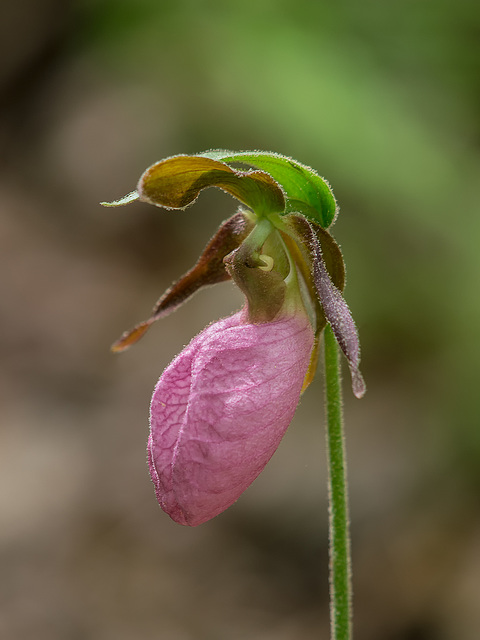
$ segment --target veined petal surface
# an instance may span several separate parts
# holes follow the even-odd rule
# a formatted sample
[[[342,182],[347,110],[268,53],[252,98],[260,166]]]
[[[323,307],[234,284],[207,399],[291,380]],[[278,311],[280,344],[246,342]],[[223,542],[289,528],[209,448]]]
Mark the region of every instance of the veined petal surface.
[[[150,469],[160,505],[177,523],[196,526],[214,517],[231,505],[261,472],[277,448],[292,419],[298,403],[314,340],[313,331],[305,314],[291,315],[272,322],[257,324],[247,323],[245,311],[241,312],[208,327],[192,341],[164,372],[155,389],[151,403],[150,430],[148,449]]]

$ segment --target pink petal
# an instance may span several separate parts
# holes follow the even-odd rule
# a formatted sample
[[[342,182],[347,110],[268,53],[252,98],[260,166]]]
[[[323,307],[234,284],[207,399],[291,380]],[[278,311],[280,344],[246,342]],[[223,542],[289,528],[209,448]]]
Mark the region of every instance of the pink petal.
[[[277,448],[295,412],[313,344],[313,333],[307,317],[301,313],[268,323],[248,324],[243,311],[208,327],[191,342],[164,372],[156,386],[151,403],[151,427],[148,448],[150,470],[160,505],[178,523],[196,526],[216,516],[232,504],[260,473]]]

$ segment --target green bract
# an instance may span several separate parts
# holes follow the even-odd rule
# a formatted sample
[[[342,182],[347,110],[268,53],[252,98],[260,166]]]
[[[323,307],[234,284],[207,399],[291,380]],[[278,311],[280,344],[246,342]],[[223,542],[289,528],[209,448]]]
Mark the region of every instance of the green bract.
[[[328,228],[334,221],[338,212],[337,202],[327,181],[319,176],[317,172],[293,159],[276,153],[259,151],[247,151],[235,152],[224,150],[211,150],[197,155],[229,163],[242,163],[267,172],[280,184],[284,192],[286,200],[285,213],[295,212],[300,213],[324,228]]]

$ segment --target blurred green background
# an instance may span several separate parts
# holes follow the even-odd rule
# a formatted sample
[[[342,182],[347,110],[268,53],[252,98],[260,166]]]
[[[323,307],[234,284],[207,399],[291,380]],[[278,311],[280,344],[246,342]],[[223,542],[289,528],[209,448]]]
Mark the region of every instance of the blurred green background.
[[[201,293],[121,357],[109,354],[109,345],[126,329],[147,316],[158,295],[192,263],[219,223],[235,211],[236,202],[217,190],[206,191],[194,207],[176,214],[137,203],[115,211],[96,204],[130,192],[144,168],[165,156],[214,148],[265,149],[293,156],[329,179],[342,210],[333,231],[344,252],[348,270],[346,296],[360,330],[368,394],[355,401],[345,378],[345,406],[351,494],[356,640],[477,640],[480,627],[480,434],[478,412],[479,319],[480,5],[472,0],[398,1],[251,0],[241,3],[197,0],[3,0],[0,27],[0,307],[0,637],[18,640],[282,640],[328,638],[327,515],[322,372],[304,397],[289,432],[266,470],[231,510],[197,529],[180,528],[158,509],[145,464],[148,402],[155,380],[172,357],[209,322],[238,308],[242,299],[229,283]]]

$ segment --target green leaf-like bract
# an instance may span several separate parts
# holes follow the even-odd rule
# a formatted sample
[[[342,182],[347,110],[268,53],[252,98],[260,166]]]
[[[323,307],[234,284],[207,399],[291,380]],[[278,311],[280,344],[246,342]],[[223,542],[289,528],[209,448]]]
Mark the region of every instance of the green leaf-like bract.
[[[338,212],[336,201],[328,182],[317,174],[313,169],[290,158],[276,153],[259,151],[246,151],[236,152],[225,150],[210,150],[197,155],[223,162],[244,164],[268,172],[279,184],[282,188],[286,197],[286,204],[285,213],[295,212],[300,213],[324,228],[328,228],[334,221]]]

